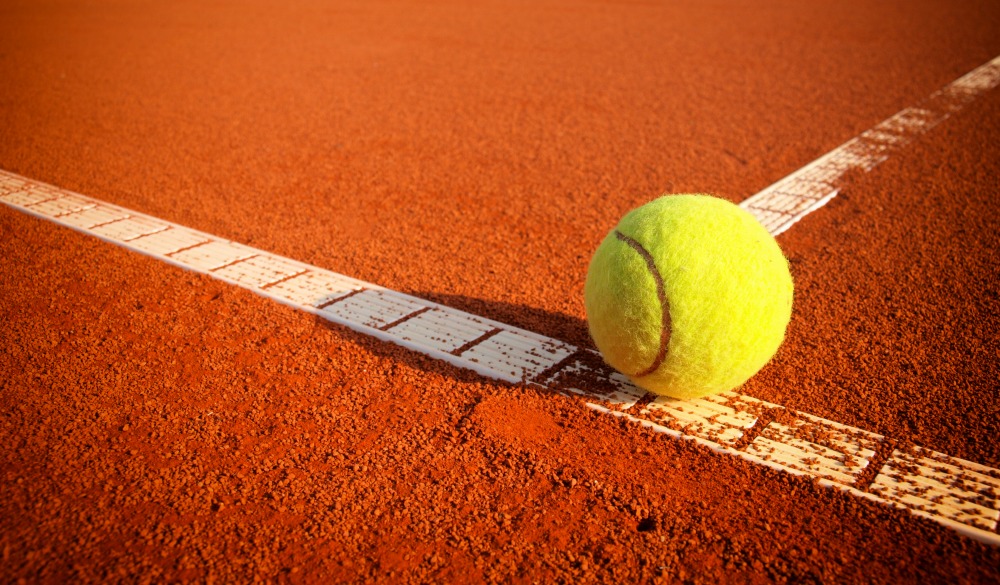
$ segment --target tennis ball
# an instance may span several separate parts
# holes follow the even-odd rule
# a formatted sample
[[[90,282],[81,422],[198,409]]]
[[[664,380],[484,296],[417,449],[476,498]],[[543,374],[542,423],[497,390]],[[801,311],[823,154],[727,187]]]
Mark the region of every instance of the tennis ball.
[[[773,357],[783,340],[791,314],[793,285],[788,263],[775,240],[751,214],[726,200],[706,195],[665,195],[628,213],[600,244],[589,265],[585,289],[585,304],[589,331],[605,361],[640,387],[656,394],[687,399],[728,391],[744,383]]]

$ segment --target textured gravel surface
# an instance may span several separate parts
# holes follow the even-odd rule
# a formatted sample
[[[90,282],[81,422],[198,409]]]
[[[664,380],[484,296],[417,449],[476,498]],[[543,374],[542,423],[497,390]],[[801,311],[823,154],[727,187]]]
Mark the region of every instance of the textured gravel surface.
[[[664,192],[706,191],[739,201],[999,54],[1000,10],[994,2],[701,3],[495,2],[295,2],[278,7],[265,3],[6,2],[0,14],[0,168],[293,258],[587,347],[581,288],[591,252],[624,212]],[[594,413],[572,398],[496,382],[349,331],[201,275],[192,274],[0,206],[0,540],[2,581],[113,581],[446,582],[517,581],[811,582],[987,582],[1000,580],[1000,552],[925,520]],[[787,344],[741,393],[1000,468],[997,178],[1000,174],[1000,93],[994,89],[871,172],[854,176],[838,197],[780,237],[798,287]]]

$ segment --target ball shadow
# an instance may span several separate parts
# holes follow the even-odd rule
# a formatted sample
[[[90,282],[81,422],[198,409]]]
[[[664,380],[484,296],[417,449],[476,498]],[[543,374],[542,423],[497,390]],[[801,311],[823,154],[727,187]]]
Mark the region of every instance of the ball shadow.
[[[467,296],[425,291],[408,293],[455,309],[539,334],[585,349],[590,349],[594,347],[584,319],[531,306],[486,300]]]
[[[584,319],[535,307],[487,300],[461,295],[419,291],[406,291],[410,295],[478,316],[559,340],[582,349],[594,349]],[[321,315],[315,315],[316,324],[326,329],[336,330],[357,337],[358,343],[378,356],[401,362],[412,368],[439,375],[446,375],[458,380],[471,382],[480,381],[484,378],[476,372],[448,364],[437,358],[407,349],[400,351],[400,346],[351,329],[328,320]],[[490,379],[497,383],[506,384],[502,381]]]

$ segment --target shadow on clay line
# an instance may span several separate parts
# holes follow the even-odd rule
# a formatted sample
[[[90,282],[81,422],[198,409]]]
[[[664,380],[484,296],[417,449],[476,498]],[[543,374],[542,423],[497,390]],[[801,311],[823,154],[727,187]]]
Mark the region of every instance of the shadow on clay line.
[[[590,339],[585,320],[575,317],[538,308],[508,303],[492,301],[460,295],[426,292],[407,292],[413,296],[428,300],[451,308],[556,339],[583,349],[593,349],[593,344]],[[440,375],[448,375],[454,379],[467,382],[476,382],[484,379],[481,374],[460,367],[442,366],[442,360],[432,356],[409,350],[399,351],[400,346],[388,341],[380,340],[328,320],[317,314],[314,319],[317,325],[327,329],[349,332],[365,340],[362,344],[378,356],[401,362],[413,368],[429,373]],[[508,383],[488,377],[491,383],[508,385]]]

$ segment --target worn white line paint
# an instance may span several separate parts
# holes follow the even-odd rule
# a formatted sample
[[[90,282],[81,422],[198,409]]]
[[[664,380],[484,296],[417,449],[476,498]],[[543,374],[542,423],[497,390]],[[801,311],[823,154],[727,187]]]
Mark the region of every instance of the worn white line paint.
[[[662,396],[657,397],[642,410],[638,416],[666,427],[683,432],[684,435],[696,437],[726,446],[733,446],[744,436],[745,432],[757,424],[758,414],[747,409],[752,403],[759,410],[779,407],[753,398],[732,393],[724,393],[691,400],[680,400]]]
[[[900,450],[894,450],[881,473],[869,490],[887,500],[904,504],[919,510],[941,515],[954,521],[990,530],[996,530],[1000,512],[995,504],[1000,496],[1000,478],[993,469],[926,449],[917,448],[911,454]]]
[[[693,440],[718,452],[734,454],[751,461],[798,475],[807,475],[850,492],[857,474],[868,464],[881,437],[809,415],[798,415],[794,426],[771,423],[740,451],[734,446],[758,421],[761,412],[782,407],[731,392],[688,402],[657,396],[635,416],[625,413],[648,394],[602,364],[598,354],[553,339],[232,242],[211,235],[0,171],[0,200],[14,208],[187,269],[203,273],[353,329],[510,383],[528,383],[585,396],[591,408],[625,417],[672,436]],[[956,467],[950,458],[944,467],[924,463],[913,477],[906,476],[904,463],[886,465],[886,471],[878,476],[869,497],[941,520],[945,525],[961,524],[963,533],[1000,545],[1000,536],[990,532],[1000,508],[999,471],[972,464]],[[931,491],[921,489],[920,469],[934,478]],[[968,493],[970,480],[994,490]]]
[[[933,94],[917,107],[907,107],[871,129],[852,139],[742,202],[741,206],[753,214],[774,236],[782,233],[804,217],[826,204],[837,195],[847,174],[853,171],[869,171],[887,159],[889,155],[938,124],[980,95],[1000,84],[1000,55]]]
[[[866,493],[852,484],[877,451],[883,437],[810,415],[796,414],[793,425],[772,422],[762,429],[754,429],[763,411],[783,408],[734,392],[688,402],[650,396],[601,363],[598,354],[553,339],[269,253],[0,170],[0,201],[12,207],[186,269],[201,272],[350,328],[499,380],[538,385],[603,401],[587,403],[593,409],[629,419],[654,430],[789,473],[812,477],[822,484],[927,517],[980,541],[1000,545],[996,531],[1000,508],[1000,471],[919,448],[915,455],[894,451]],[[775,235],[835,197],[842,177],[851,170],[868,170],[885,160],[890,152],[941,121],[980,94],[1000,84],[1000,56],[931,96],[920,108],[908,108],[742,203]],[[738,441],[752,429],[758,432],[751,442],[737,450]],[[645,398],[648,403],[636,417],[626,412]]]
[[[775,422],[770,423],[746,448],[746,452],[759,458],[775,462],[783,466],[846,485],[854,485],[859,474],[868,466],[882,437],[875,435],[864,436],[855,429],[843,429],[822,419],[810,418],[797,418],[791,426]]]
[[[217,278],[356,330],[478,372],[486,376],[514,383],[525,382],[580,394],[624,408],[632,407],[646,393],[625,382],[604,380],[600,390],[588,385],[586,390],[558,382],[552,369],[582,350],[558,340],[447,307],[240,244],[0,170],[0,202],[40,218],[46,219],[163,261]],[[497,329],[498,333],[476,341]]]
[[[901,499],[885,499],[876,494],[859,490],[851,485],[837,481],[806,471],[784,465],[778,462],[760,458],[749,453],[696,436],[687,435],[680,431],[644,419],[594,403],[588,403],[587,406],[594,410],[628,420],[653,431],[680,439],[691,441],[718,453],[731,455],[767,467],[796,475],[814,478],[821,485],[840,490],[859,497],[885,505],[901,508],[915,515],[935,521],[965,536],[989,545],[1000,546],[1000,535],[993,530],[985,529],[968,522],[956,521],[949,512],[943,513],[931,507],[916,507]],[[993,499],[993,509],[997,508],[997,500]],[[992,469],[995,478],[998,470]]]

